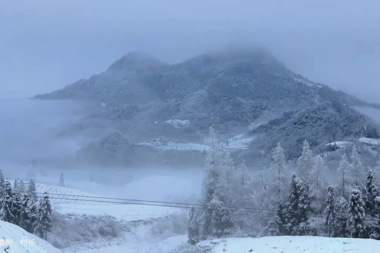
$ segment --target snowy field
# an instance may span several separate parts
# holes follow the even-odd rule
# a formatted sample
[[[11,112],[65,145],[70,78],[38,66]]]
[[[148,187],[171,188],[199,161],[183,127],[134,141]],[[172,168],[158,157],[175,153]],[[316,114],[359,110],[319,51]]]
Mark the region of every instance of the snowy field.
[[[224,152],[230,152],[248,149],[248,147],[251,141],[252,141],[256,138],[252,137],[250,137],[246,138],[245,135],[245,134],[241,134],[229,139],[228,140],[228,146],[227,143],[221,143],[221,150]]]
[[[48,192],[51,202],[53,208],[60,213],[64,214],[93,215],[110,215],[118,219],[122,219],[128,221],[144,220],[164,217],[170,214],[181,211],[181,209],[173,207],[151,206],[149,205],[158,205],[155,203],[150,203],[148,198],[148,202],[141,201],[125,200],[127,198],[114,198],[107,195],[95,195],[79,190],[51,185],[41,184],[36,184],[37,191],[41,197],[42,195],[39,193]],[[128,187],[128,189],[138,191],[143,188],[138,182],[137,182]],[[141,182],[146,186],[146,182]],[[153,179],[150,183],[154,183]]]
[[[27,232],[21,228],[15,225],[6,222],[0,221],[0,252],[17,253],[60,253],[61,251],[57,249],[52,246],[47,242],[34,235]],[[6,251],[7,245],[9,245],[8,251]]]
[[[378,146],[380,145],[380,139],[367,138],[363,137],[364,138],[360,138],[359,141],[366,144]]]
[[[212,252],[215,253],[292,253],[342,253],[346,252],[359,253],[376,253],[380,252],[380,241],[368,239],[333,238],[317,237],[311,237],[307,236],[303,237],[274,237],[252,238],[232,238],[202,242],[202,245],[210,245],[214,248]]]
[[[172,237],[157,243],[143,243],[137,246],[136,242],[130,242],[129,245],[118,245],[102,248],[83,250],[77,253],[95,253],[99,252],[116,253],[122,252],[131,253],[179,253],[183,252],[212,253],[298,253],[344,253],[348,252],[357,253],[379,253],[380,242],[375,240],[367,239],[334,238],[318,237],[293,237],[287,236],[255,238],[230,238],[206,241],[199,244],[198,251],[182,251],[180,250],[187,241],[187,235]],[[201,248],[209,248],[210,250],[204,252]]]
[[[190,150],[202,152],[209,150],[209,145],[194,143],[184,143],[169,141],[165,141],[161,139],[154,139],[153,141],[140,143],[137,145],[144,145],[152,147],[163,150],[175,150],[190,151]],[[250,137],[246,138],[244,133],[239,135],[232,138],[228,139],[228,144],[220,142],[220,150],[224,152],[230,152],[248,149],[250,142],[254,140],[254,137]]]

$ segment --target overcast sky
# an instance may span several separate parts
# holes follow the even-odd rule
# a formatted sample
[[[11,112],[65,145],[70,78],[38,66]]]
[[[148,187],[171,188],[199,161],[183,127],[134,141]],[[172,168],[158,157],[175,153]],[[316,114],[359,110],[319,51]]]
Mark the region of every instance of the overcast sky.
[[[40,0],[0,0],[0,96],[14,97],[27,96],[51,91],[103,71],[114,61],[131,50],[141,50],[172,63],[214,48],[221,47],[232,42],[248,44],[260,44],[267,48],[292,70],[305,76],[312,80],[321,82],[368,100],[380,103],[380,18],[380,3],[376,0],[369,1],[331,0],[306,1],[302,0],[243,0],[191,0],[187,1],[175,0],[69,0],[62,1]]]

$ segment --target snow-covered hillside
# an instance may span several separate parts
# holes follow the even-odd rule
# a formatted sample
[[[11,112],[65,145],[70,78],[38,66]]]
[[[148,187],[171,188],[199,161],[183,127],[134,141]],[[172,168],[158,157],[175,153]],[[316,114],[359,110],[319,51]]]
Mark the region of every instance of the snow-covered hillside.
[[[185,143],[170,141],[164,140],[160,138],[147,142],[140,143],[137,145],[144,145],[164,150],[180,150],[184,151],[188,150],[192,150],[201,152],[209,150],[209,146],[201,144],[193,143]]]
[[[23,229],[15,225],[6,222],[0,221],[0,252],[17,253],[58,253],[62,252],[51,245],[47,242],[41,239],[34,235],[27,232]],[[5,250],[9,244],[9,248],[8,251]]]
[[[360,138],[359,141],[366,144],[378,146],[380,145],[380,139],[367,138],[363,137],[364,138]]]
[[[226,141],[226,143],[221,143],[221,150],[225,152],[230,152],[242,150],[247,149],[251,141],[252,141],[256,138],[252,137],[245,137],[245,134],[241,134],[229,139],[228,140],[228,146]]]
[[[311,237],[307,236],[303,237],[289,237],[286,236],[282,237],[274,237],[252,238],[231,238],[216,240],[202,242],[201,245],[208,245],[214,248],[211,252],[216,253],[283,253],[303,253],[307,252],[314,253],[341,253],[345,252],[366,253],[374,253],[379,252],[380,241],[365,239],[336,238],[316,237]]]

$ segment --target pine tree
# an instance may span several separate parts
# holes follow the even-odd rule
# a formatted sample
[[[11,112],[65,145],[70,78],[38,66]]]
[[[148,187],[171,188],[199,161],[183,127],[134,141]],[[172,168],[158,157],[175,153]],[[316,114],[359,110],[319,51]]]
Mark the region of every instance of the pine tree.
[[[373,170],[373,175],[375,184],[379,189],[380,187],[380,159],[379,159],[376,165]]]
[[[285,200],[286,192],[288,187],[285,175],[286,164],[286,160],[283,148],[279,142],[272,155],[272,161],[270,169],[270,186],[268,186],[269,195],[269,208],[275,208],[279,205]]]
[[[24,194],[21,206],[22,212],[21,210],[20,219],[20,227],[21,227],[28,232],[31,233],[33,232],[33,221],[31,209],[31,204],[32,204],[29,200],[29,198],[27,194]]]
[[[18,193],[19,191],[19,181],[20,180],[16,179],[14,181],[13,191]]]
[[[327,234],[327,236],[332,237],[336,235],[336,223],[337,225],[336,216],[335,199],[335,195],[334,188],[330,186],[329,185],[328,190],[327,207],[325,211],[325,226]]]
[[[274,219],[270,222],[269,223],[268,227],[269,231],[270,236],[290,235],[290,231],[287,229],[289,228],[288,223],[288,205],[284,205],[280,204],[277,209]]]
[[[0,170],[0,203],[1,201],[5,196],[5,183],[4,176],[2,170]]]
[[[14,216],[14,219],[12,223],[19,226],[21,221],[21,217],[22,207],[20,199],[17,192],[14,192],[13,195],[12,208],[11,206],[12,210],[11,211]]]
[[[211,219],[210,228],[212,228],[211,235],[212,237],[219,238],[225,237],[232,233],[232,228],[233,230],[234,224],[232,218],[232,213],[229,208],[225,206],[225,204],[221,201],[214,199],[210,202],[210,204],[208,208],[211,214]]]
[[[302,155],[298,158],[297,163],[297,173],[301,179],[308,180],[309,180],[310,171],[311,171],[313,164],[313,155],[308,142],[306,139],[303,144],[303,148]]]
[[[33,179],[30,179],[29,185],[28,188],[28,195],[31,201],[35,202],[35,204],[38,200],[36,189],[35,182]]]
[[[363,206],[363,202],[359,191],[355,190],[351,193],[349,204],[349,215],[347,223],[347,226],[349,230],[351,237],[356,238],[362,238],[364,237],[365,229],[364,225],[365,211]]]
[[[357,189],[363,185],[364,173],[364,167],[362,163],[361,158],[355,146],[352,151],[351,160],[352,160],[351,165],[352,170],[353,182],[354,185]]]
[[[347,194],[346,194],[348,190],[351,186],[352,180],[352,175],[351,166],[348,161],[345,154],[343,155],[338,168],[339,176],[339,191],[340,195],[346,198]]]
[[[189,225],[191,232],[191,236],[189,233],[189,242],[196,240],[204,240],[217,235],[214,233],[216,224],[221,224],[214,220],[221,216],[218,216],[217,208],[208,208],[216,201],[220,201],[225,205],[230,203],[229,192],[228,178],[226,174],[226,164],[230,164],[224,160],[219,150],[218,142],[216,138],[214,129],[210,128],[211,145],[207,155],[205,173],[202,185],[202,197],[200,203],[205,208],[195,211]],[[193,236],[195,232],[193,231],[199,231],[199,235]]]
[[[44,197],[38,210],[38,216],[37,225],[35,229],[36,233],[42,238],[46,240],[47,240],[47,233],[51,231],[52,225],[52,210],[50,202],[49,197],[45,191],[44,196]]]
[[[61,173],[60,178],[60,186],[63,187],[65,186],[64,181],[64,177],[63,173]]]
[[[200,230],[200,225],[198,221],[199,215],[196,211],[195,207],[193,206],[190,210],[189,214],[188,229],[188,240],[189,244],[193,245],[200,241],[200,233],[199,228]]]
[[[291,189],[290,193],[289,204],[287,212],[287,219],[288,223],[286,225],[286,230],[292,235],[304,235],[308,233],[307,228],[307,223],[310,212],[310,206],[309,187],[307,181],[301,181],[294,173],[291,182]]]
[[[20,180],[18,185],[18,189],[20,191],[18,192],[20,196],[23,196],[25,194],[26,188],[25,190],[25,185],[23,181],[24,180]]]
[[[313,165],[312,169],[310,173],[310,195],[312,202],[312,207],[317,213],[321,213],[323,210],[325,206],[325,202],[326,190],[328,184],[327,181],[328,168],[325,164],[324,159],[319,155],[317,155],[313,160]]]
[[[379,193],[377,188],[375,185],[372,171],[369,171],[367,175],[367,178],[365,190],[363,195],[363,199],[364,199],[366,213],[369,214],[373,215],[377,212],[376,208],[376,204],[375,200],[379,195]]]
[[[11,186],[8,180],[5,183],[5,196],[1,204],[0,216],[1,220],[11,223],[14,223],[15,219],[15,216],[12,212],[13,200],[13,194]]]

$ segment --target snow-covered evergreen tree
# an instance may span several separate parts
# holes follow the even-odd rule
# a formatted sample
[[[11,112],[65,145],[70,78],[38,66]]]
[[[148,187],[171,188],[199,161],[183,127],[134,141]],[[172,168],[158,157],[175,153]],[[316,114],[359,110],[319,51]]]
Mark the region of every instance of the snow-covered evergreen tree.
[[[1,203],[0,216],[1,220],[11,223],[14,223],[15,220],[15,216],[12,211],[13,209],[13,192],[10,184],[9,181],[6,181],[5,184],[5,196]]]
[[[60,175],[60,181],[59,185],[62,187],[66,186],[65,185],[64,180],[64,176],[62,172]]]
[[[298,158],[297,163],[297,173],[300,178],[309,181],[310,172],[311,172],[313,165],[313,154],[310,148],[309,144],[307,140],[305,140],[303,144],[303,146],[302,155]]]
[[[0,170],[0,203],[1,201],[5,196],[5,182],[3,172],[4,171]]]
[[[32,179],[30,179],[30,180],[27,193],[31,201],[35,202],[36,204],[38,200],[36,189],[35,182],[33,179]]]
[[[19,226],[20,224],[21,218],[21,214],[22,208],[21,201],[19,197],[17,192],[13,192],[12,207],[11,211],[14,217],[14,219],[12,223]]]
[[[309,186],[307,181],[301,181],[294,173],[291,182],[290,195],[289,200],[289,204],[288,209],[286,214],[288,223],[286,225],[286,230],[292,235],[304,235],[308,233],[307,228],[307,223],[310,213],[310,207]]]
[[[358,189],[360,186],[361,188],[364,183],[365,173],[363,164],[362,163],[361,158],[358,152],[357,151],[356,147],[353,147],[351,158],[351,165],[353,181],[354,186]]]
[[[225,237],[231,234],[234,226],[234,223],[232,219],[232,213],[229,208],[225,206],[223,202],[216,199],[213,199],[210,203],[208,207],[208,211],[211,213],[211,217],[210,228],[212,228],[212,232],[211,233],[212,237],[216,238],[220,238]]]
[[[327,236],[332,237],[336,235],[336,228],[337,224],[336,215],[335,196],[335,192],[333,187],[329,186],[328,189],[327,207],[325,211],[325,224],[326,232]]]
[[[229,164],[223,158],[219,148],[214,129],[210,128],[211,145],[207,157],[206,161],[205,174],[202,185],[202,197],[200,203],[204,207],[194,211],[189,227],[191,234],[189,234],[189,242],[194,242],[194,240],[203,240],[214,237],[219,233],[214,232],[221,229],[215,226],[219,224],[223,224],[223,221],[218,221],[217,218],[225,218],[219,214],[223,213],[225,212],[217,208],[209,208],[214,204],[219,202],[223,203],[222,207],[229,205],[231,203],[229,189],[228,178],[226,175],[226,164]],[[228,230],[223,230],[224,234]]]
[[[359,191],[355,190],[351,193],[349,204],[349,214],[347,224],[348,229],[352,238],[362,238],[364,237],[365,229],[364,225],[365,211],[363,204],[362,198]]]
[[[47,234],[50,230],[51,232],[52,224],[52,209],[47,191],[46,193],[45,191],[43,200],[41,202],[40,206],[38,210],[38,217],[37,224],[35,230],[36,233],[42,238],[46,240],[47,240]]]
[[[375,184],[378,189],[380,188],[380,159],[378,159],[378,161],[376,165],[373,169],[373,175]]]
[[[13,192],[17,192],[18,194],[19,190],[19,179],[15,179],[14,181]]]
[[[346,155],[344,154],[340,162],[338,169],[339,176],[338,180],[339,188],[339,194],[345,198],[347,197],[347,193],[349,189],[350,191],[352,184],[352,173],[351,166],[347,159]]]
[[[200,241],[201,240],[200,235],[200,229],[201,225],[199,221],[199,211],[198,213],[194,206],[190,209],[189,215],[188,228],[188,242],[193,245]]]
[[[26,192],[24,191],[26,191],[24,182],[22,181],[24,180],[20,180],[18,184],[18,190],[19,196],[23,196]]]
[[[367,214],[371,214],[372,215],[376,213],[377,213],[378,210],[376,210],[376,203],[375,199],[379,196],[379,192],[376,186],[375,185],[372,171],[370,170],[367,175],[367,178],[365,190],[363,196],[364,201],[365,205],[365,210]]]
[[[318,155],[314,157],[312,171],[311,169],[309,180],[310,178],[310,195],[312,203],[312,209],[317,212],[320,213],[324,210],[325,206],[325,201],[326,191],[328,183],[327,181],[328,169],[322,156]]]
[[[27,194],[24,194],[21,206],[20,223],[20,227],[21,227],[25,230],[30,233],[33,233],[33,220],[31,210],[30,208],[32,203],[29,200],[29,198]]]
[[[270,167],[268,183],[269,183],[266,190],[268,192],[267,197],[268,204],[267,208],[271,208],[275,209],[276,208],[285,201],[288,187],[287,182],[285,175],[286,164],[286,160],[283,147],[282,149],[280,142],[278,144],[274,151],[272,155],[272,162]]]

